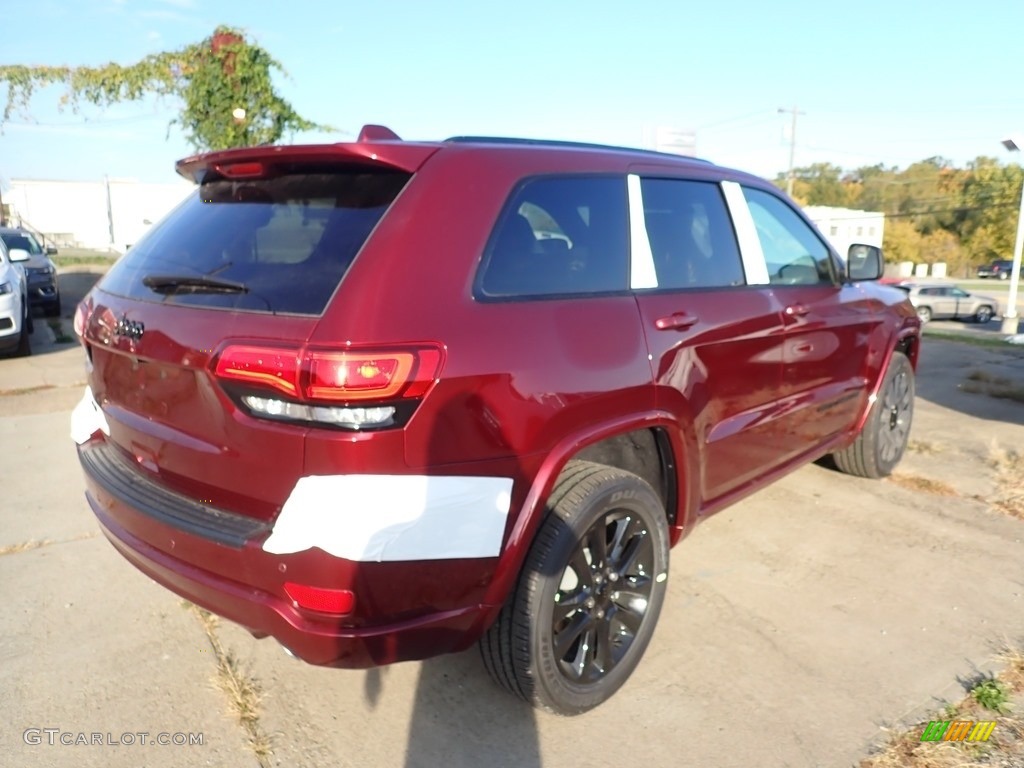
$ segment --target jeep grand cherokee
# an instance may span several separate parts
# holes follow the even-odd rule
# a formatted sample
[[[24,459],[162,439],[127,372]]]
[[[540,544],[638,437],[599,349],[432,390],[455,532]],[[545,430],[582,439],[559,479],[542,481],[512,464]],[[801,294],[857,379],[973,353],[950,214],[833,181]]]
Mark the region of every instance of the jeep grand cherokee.
[[[796,206],[767,181],[705,162],[639,150],[481,137],[411,144],[381,127],[367,126],[356,142],[324,146],[256,147],[189,157],[176,165],[197,191],[119,260],[79,306],[75,321],[87,359],[88,387],[71,420],[91,507],[110,542],[139,569],[178,594],[279,643],[314,665],[364,667],[458,651],[477,643],[496,682],[537,706],[565,714],[587,711],[615,693],[639,663],[664,603],[670,550],[701,519],[829,452],[843,471],[874,478],[889,474],[904,452],[911,421],[920,323],[903,293],[871,282],[883,270],[879,249],[857,245],[841,259]]]

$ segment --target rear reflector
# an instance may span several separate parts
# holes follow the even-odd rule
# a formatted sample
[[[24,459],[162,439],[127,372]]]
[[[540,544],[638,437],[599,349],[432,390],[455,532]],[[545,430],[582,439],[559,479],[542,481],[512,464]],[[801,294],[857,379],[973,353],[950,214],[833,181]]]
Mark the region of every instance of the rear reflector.
[[[354,610],[355,598],[354,593],[348,590],[341,590],[316,587],[286,581],[284,585],[284,590],[297,607],[320,612],[342,615],[349,614]]]

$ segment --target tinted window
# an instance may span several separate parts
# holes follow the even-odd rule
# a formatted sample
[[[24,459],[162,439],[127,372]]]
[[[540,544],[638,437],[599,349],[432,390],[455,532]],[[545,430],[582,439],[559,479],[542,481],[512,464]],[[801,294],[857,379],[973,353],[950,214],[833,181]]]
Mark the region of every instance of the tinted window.
[[[781,285],[802,285],[833,281],[831,260],[828,248],[807,223],[783,200],[765,191],[744,187],[743,191],[751,212],[766,261],[770,283]]]
[[[713,183],[666,179],[641,179],[641,185],[645,222],[654,261],[659,288],[690,288],[736,286],[745,284],[743,267],[735,235],[719,186]]]
[[[624,177],[543,177],[527,181],[515,192],[500,217],[490,239],[477,292],[488,297],[567,295],[625,291],[628,286],[628,242],[626,182]]]
[[[4,242],[8,249],[21,249],[26,251],[31,254],[42,254],[42,249],[34,237],[28,234],[12,233],[0,233],[0,237]]]
[[[320,314],[369,234],[409,178],[405,173],[333,169],[322,172],[293,172],[267,179],[237,181],[215,178],[202,184],[201,188],[147,234],[110,271],[101,284],[105,290],[135,298],[204,306],[314,315]],[[143,284],[147,277],[152,286],[154,277],[204,278],[244,285],[245,292],[161,288],[159,292]]]

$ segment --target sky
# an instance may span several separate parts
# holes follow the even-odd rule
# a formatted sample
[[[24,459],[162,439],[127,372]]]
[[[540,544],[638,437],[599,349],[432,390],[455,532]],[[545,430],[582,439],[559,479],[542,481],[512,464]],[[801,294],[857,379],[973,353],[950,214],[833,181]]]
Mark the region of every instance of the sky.
[[[877,164],[900,167],[938,155],[961,167],[980,155],[1018,163],[999,143],[1007,135],[1024,132],[1024,57],[1019,46],[1024,25],[1024,3],[990,0],[961,4],[895,0],[843,1],[735,0],[731,2],[527,0],[496,2],[435,0],[0,0],[0,64],[95,66],[112,61],[128,65],[151,53],[176,49],[208,37],[219,23],[239,27],[284,65],[288,75],[277,80],[278,91],[306,118],[339,128],[337,133],[301,133],[284,139],[290,143],[351,141],[364,123],[385,124],[405,139],[440,140],[455,135],[522,136],[644,146],[658,127],[695,133],[697,155],[769,178],[787,170],[790,161],[792,113],[779,111],[798,109],[793,147],[796,167],[824,161],[848,169]],[[0,132],[0,187],[13,178],[95,180],[106,176],[152,182],[175,181],[174,161],[194,152],[177,128],[167,128],[178,112],[175,101],[148,99],[103,109],[59,110],[60,87],[37,91],[26,114],[14,114]]]

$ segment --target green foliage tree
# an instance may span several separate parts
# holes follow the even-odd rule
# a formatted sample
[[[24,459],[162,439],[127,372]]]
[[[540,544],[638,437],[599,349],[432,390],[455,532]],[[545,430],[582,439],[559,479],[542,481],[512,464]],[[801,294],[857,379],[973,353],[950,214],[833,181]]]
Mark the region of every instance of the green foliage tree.
[[[111,63],[95,67],[0,65],[0,83],[6,83],[6,99],[0,123],[5,122],[16,112],[25,113],[36,90],[58,84],[66,89],[59,103],[77,112],[83,103],[104,107],[122,102],[135,101],[151,95],[177,98],[181,101],[180,113],[167,127],[180,126],[189,142],[200,151],[267,144],[279,141],[285,133],[308,130],[334,130],[301,117],[274,89],[271,76],[274,71],[283,72],[281,65],[265,50],[246,39],[243,31],[222,25],[208,38],[178,50],[154,54],[128,66]]]

